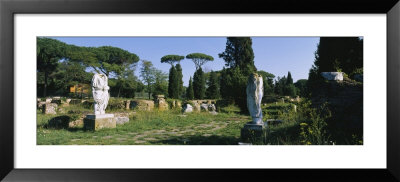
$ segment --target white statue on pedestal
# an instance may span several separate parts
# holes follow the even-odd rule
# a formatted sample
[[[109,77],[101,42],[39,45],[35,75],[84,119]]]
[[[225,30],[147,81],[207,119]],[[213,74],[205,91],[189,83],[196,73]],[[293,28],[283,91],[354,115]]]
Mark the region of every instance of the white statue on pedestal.
[[[105,110],[107,106],[109,99],[109,91],[108,93],[109,88],[108,83],[108,79],[106,75],[97,73],[93,76],[92,81],[92,90],[94,101],[94,112],[96,115],[99,114],[105,114]]]
[[[263,81],[262,77],[257,74],[253,73],[255,74],[251,74],[248,80],[246,91],[247,95],[247,106],[250,114],[252,118],[252,124],[263,124],[262,117],[263,117],[262,112],[261,106],[261,102],[263,95],[264,91],[263,86]]]

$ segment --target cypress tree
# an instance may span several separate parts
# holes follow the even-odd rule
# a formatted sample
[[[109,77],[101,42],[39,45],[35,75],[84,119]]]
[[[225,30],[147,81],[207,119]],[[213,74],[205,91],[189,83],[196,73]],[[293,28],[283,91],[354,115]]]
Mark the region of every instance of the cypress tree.
[[[206,92],[207,98],[212,99],[216,99],[220,97],[219,88],[221,86],[219,86],[217,73],[213,71],[211,71],[209,79],[207,85],[208,83],[208,87]]]
[[[343,72],[351,76],[352,75],[357,72],[362,72],[363,66],[363,40],[358,37],[321,37],[315,53],[314,63],[309,71],[309,75],[307,83],[307,90],[311,96],[313,91],[320,86],[324,80],[320,74],[323,72],[334,72],[338,71]]]
[[[293,84],[293,80],[290,72],[288,72],[287,80],[285,81],[287,81],[286,84],[287,85]]]
[[[244,75],[245,73],[245,76],[249,76],[249,75],[257,70],[254,64],[254,53],[252,47],[252,39],[249,37],[228,37],[227,40],[226,44],[226,48],[224,52],[219,54],[219,57],[224,59],[227,66],[231,68],[239,68]]]
[[[294,97],[296,94],[296,87],[294,86],[292,77],[290,72],[288,72],[288,75],[286,80],[286,84],[284,88],[284,94],[288,96]]]
[[[193,83],[194,97],[196,99],[203,99],[205,96],[205,77],[201,67],[195,72],[193,79]]]
[[[193,86],[192,77],[190,77],[189,84],[189,85],[186,92],[186,96],[188,100],[193,100],[194,98],[194,93]]]
[[[178,89],[177,76],[177,72],[174,66],[171,66],[169,73],[168,90],[168,94],[169,98],[178,98]]]
[[[257,71],[257,70],[254,64],[254,53],[252,47],[252,39],[249,37],[228,37],[227,39],[225,51],[219,54],[219,57],[224,59],[225,63],[228,68],[223,70],[221,73],[221,94],[222,98],[232,101],[240,107],[243,112],[247,112],[246,88],[247,84],[247,80],[250,74]]]
[[[176,77],[176,81],[178,85],[177,90],[178,88],[178,97],[176,98],[180,98],[182,96],[183,92],[183,82],[182,77],[183,79],[182,69],[181,65],[179,63],[174,67],[176,67],[176,71],[177,73]]]

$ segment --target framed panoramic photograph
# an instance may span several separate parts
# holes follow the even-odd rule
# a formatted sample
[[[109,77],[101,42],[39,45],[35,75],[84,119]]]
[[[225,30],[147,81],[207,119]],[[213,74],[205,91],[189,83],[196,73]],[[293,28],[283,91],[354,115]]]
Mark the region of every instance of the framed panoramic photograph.
[[[231,177],[246,180],[260,179],[282,181],[294,180],[321,181],[355,180],[400,181],[399,152],[399,68],[399,28],[400,6],[397,1],[378,2],[338,1],[317,2],[311,1],[300,2],[278,1],[221,2],[141,1],[34,1],[0,1],[1,17],[0,80],[3,87],[0,91],[2,107],[0,111],[1,168],[0,179],[7,181],[152,181],[156,180],[187,181],[217,181]]]

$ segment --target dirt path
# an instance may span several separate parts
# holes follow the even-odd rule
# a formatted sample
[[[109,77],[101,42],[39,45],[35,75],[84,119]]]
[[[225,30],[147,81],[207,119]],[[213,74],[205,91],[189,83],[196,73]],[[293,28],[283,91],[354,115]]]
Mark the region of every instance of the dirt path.
[[[143,144],[148,142],[152,142],[164,140],[167,140],[171,138],[180,138],[184,143],[185,137],[198,135],[206,137],[212,136],[218,130],[226,128],[229,124],[236,123],[240,123],[244,118],[228,118],[226,122],[216,121],[211,122],[211,123],[195,125],[178,128],[173,129],[168,131],[161,129],[145,131],[140,133],[128,133],[131,135],[124,137],[128,140],[132,140],[136,144]]]

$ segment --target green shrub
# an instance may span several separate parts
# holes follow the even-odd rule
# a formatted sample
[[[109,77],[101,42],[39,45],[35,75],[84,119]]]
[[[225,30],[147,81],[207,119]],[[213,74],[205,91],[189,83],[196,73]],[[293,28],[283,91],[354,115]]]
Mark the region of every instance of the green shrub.
[[[301,123],[300,122],[300,126],[301,132],[300,133],[301,143],[307,145],[319,145],[328,144],[329,136],[327,130],[327,125],[326,120],[331,117],[331,113],[325,103],[321,107],[317,108],[305,108],[307,109],[302,111],[308,113],[303,113],[304,115],[308,117],[306,121]]]

